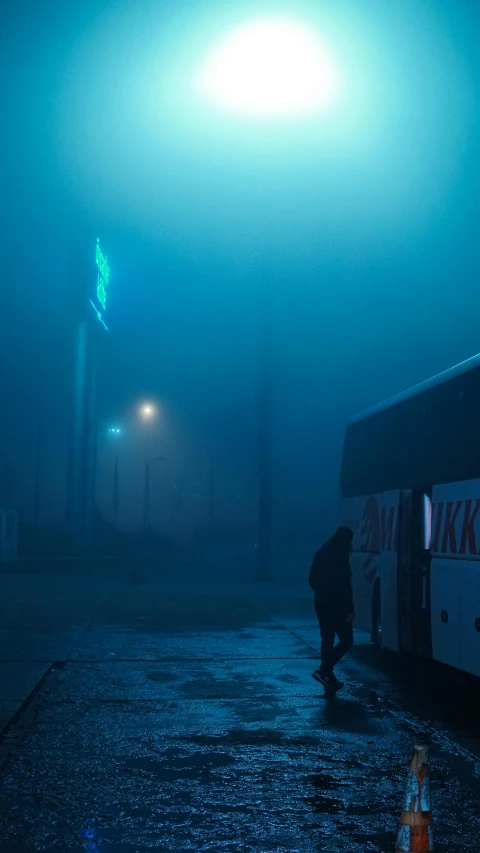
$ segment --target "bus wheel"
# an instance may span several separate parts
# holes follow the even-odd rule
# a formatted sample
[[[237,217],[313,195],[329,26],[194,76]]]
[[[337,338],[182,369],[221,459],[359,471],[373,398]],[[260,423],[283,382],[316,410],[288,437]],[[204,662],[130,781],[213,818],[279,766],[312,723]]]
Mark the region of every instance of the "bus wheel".
[[[381,647],[381,635],[382,631],[381,626],[381,608],[380,585],[379,579],[377,579],[374,584],[372,596],[372,623],[371,640],[377,647]]]

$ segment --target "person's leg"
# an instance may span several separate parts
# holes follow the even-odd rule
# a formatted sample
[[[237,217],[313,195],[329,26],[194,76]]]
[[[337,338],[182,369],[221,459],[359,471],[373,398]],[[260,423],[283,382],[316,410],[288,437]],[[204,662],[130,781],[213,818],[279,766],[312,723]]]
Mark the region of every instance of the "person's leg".
[[[330,675],[333,671],[332,655],[335,637],[335,620],[334,616],[329,609],[315,604],[315,610],[319,623],[321,638],[321,664],[320,669],[323,674]]]
[[[335,619],[335,631],[339,640],[332,652],[332,669],[350,649],[353,645],[353,628],[351,623],[346,621],[345,617]]]

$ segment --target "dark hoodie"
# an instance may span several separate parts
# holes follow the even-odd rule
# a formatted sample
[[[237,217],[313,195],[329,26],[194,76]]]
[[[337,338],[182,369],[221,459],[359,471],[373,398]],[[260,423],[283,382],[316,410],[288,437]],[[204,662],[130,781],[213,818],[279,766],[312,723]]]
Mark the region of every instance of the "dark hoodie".
[[[339,542],[338,532],[315,553],[309,575],[309,583],[314,593],[316,604],[331,607],[335,612],[347,616],[354,612],[351,579],[351,571],[349,559],[349,542]]]

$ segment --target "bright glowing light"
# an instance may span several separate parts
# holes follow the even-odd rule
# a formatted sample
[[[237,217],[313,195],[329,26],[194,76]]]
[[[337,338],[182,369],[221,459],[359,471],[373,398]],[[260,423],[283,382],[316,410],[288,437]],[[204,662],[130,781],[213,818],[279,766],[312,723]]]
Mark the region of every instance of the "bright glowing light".
[[[203,95],[218,106],[231,111],[258,116],[273,117],[292,114],[312,113],[325,108],[331,104],[338,87],[338,75],[333,63],[315,32],[302,23],[282,18],[267,17],[252,21],[226,37],[204,64],[199,73],[198,84]]]
[[[147,421],[154,418],[156,414],[156,410],[154,404],[146,403],[141,406],[139,411],[142,418]]]
[[[117,427],[110,427],[108,430],[109,434],[116,435],[122,434],[121,433],[121,429]]]

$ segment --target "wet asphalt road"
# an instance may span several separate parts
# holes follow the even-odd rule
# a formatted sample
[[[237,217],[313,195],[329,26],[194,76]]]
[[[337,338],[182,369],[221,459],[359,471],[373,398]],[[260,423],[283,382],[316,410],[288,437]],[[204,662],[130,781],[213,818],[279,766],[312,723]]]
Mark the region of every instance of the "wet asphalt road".
[[[124,585],[110,594],[81,633],[68,660],[49,674],[20,719],[6,732],[1,752],[0,853],[32,853],[38,851],[136,853],[142,851],[302,851],[393,851],[410,752],[416,740],[429,738],[437,851],[480,851],[480,751],[477,747],[478,686],[447,671],[379,658],[359,633],[355,651],[340,668],[346,687],[333,699],[310,677],[318,661],[318,631],[308,598],[279,594],[275,586],[201,589],[180,581],[177,586]]]

